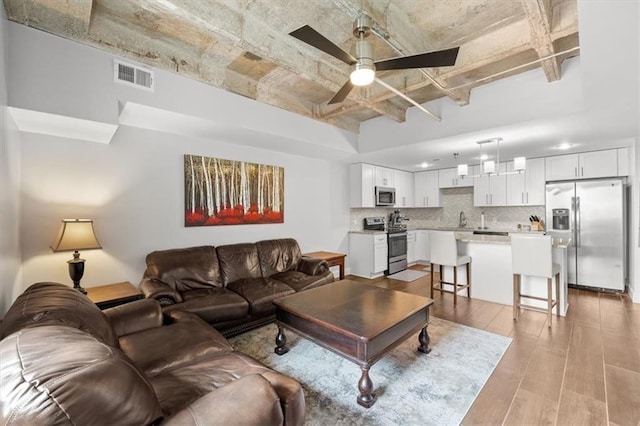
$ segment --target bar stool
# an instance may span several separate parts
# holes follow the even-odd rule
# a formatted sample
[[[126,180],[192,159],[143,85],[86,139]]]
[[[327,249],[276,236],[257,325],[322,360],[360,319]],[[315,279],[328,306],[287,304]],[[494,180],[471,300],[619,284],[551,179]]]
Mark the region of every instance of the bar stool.
[[[552,308],[557,305],[556,314],[560,315],[559,309],[560,289],[559,283],[560,271],[560,265],[552,262],[552,244],[551,237],[547,235],[535,235],[513,234],[511,238],[513,285],[513,317],[516,321],[519,316],[519,308],[533,310],[547,313],[548,327],[552,327]],[[521,279],[522,275],[547,278],[547,297],[545,298],[521,293]],[[547,302],[547,309],[521,304],[521,298],[535,299]],[[553,299],[552,284],[553,277],[555,277],[556,286],[555,291],[555,300]]]
[[[430,261],[431,265],[431,299],[434,295],[434,290],[446,293],[453,293],[454,301],[454,306],[457,305],[457,296],[459,291],[467,289],[467,297],[470,298],[471,276],[471,256],[460,256],[458,253],[456,240],[454,232],[450,231],[430,231],[429,236],[431,257]],[[453,267],[453,283],[443,281],[443,277],[442,266],[448,266]],[[457,268],[462,265],[466,265],[466,284],[460,284],[457,280]],[[440,276],[439,287],[435,287],[434,276],[434,266],[439,265],[439,272]],[[453,290],[447,290],[443,288],[443,284],[453,285]]]

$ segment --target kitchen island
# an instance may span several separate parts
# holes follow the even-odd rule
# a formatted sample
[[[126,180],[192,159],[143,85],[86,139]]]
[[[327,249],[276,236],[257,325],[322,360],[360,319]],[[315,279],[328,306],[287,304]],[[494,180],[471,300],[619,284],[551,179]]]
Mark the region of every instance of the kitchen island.
[[[458,250],[461,255],[467,255],[471,257],[471,297],[477,299],[508,305],[513,305],[513,280],[511,260],[510,236],[482,235],[476,235],[466,232],[456,233],[458,244]],[[560,265],[560,315],[565,316],[568,308],[567,291],[568,287],[567,250],[570,240],[553,238],[552,261]],[[547,287],[546,278],[522,276],[522,293],[543,297],[547,296]],[[535,300],[524,299],[523,303],[546,309],[546,302]],[[453,277],[452,267],[443,267],[444,281],[452,281]],[[461,267],[457,277],[461,283],[466,283],[466,276]]]

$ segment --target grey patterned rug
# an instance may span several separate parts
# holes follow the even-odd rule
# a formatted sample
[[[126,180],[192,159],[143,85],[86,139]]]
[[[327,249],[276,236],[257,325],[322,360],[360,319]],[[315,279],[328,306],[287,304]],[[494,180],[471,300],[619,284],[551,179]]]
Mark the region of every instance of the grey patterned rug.
[[[417,334],[389,353],[371,368],[370,374],[378,400],[372,408],[366,409],[356,404],[358,393],[357,383],[360,377],[360,370],[357,365],[287,330],[286,335],[290,352],[282,356],[276,355],[273,351],[277,327],[271,324],[230,339],[232,345],[237,350],[250,355],[276,370],[292,376],[301,382],[306,394],[306,425],[458,425],[462,420],[511,342],[510,338],[432,317],[432,322],[428,328],[431,339],[431,353],[427,355],[417,352],[418,339]]]

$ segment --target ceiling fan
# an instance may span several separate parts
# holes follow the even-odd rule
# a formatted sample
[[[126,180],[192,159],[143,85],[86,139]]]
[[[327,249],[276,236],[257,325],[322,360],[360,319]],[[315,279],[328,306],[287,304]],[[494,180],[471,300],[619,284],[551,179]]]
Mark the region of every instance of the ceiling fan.
[[[303,26],[291,32],[290,35],[344,62],[352,67],[350,78],[339,90],[327,104],[333,104],[343,102],[355,86],[365,86],[371,84],[374,80],[376,71],[422,68],[446,66],[451,66],[455,64],[459,47],[409,56],[404,56],[386,60],[374,61],[373,46],[371,42],[364,39],[371,33],[372,19],[362,12],[354,22],[353,34],[358,39],[352,49],[352,55],[346,52],[308,25]]]

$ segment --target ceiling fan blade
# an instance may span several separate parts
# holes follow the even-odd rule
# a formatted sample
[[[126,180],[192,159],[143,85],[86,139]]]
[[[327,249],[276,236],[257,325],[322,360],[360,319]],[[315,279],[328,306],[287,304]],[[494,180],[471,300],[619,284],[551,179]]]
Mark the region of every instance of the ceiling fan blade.
[[[308,25],[304,25],[288,34],[326,53],[350,65],[354,65],[357,61],[353,56],[346,52]]]
[[[375,62],[375,67],[377,71],[404,69],[421,68],[447,66],[451,66],[455,64],[459,49],[459,47],[455,47],[450,49],[397,58]]]
[[[344,101],[350,92],[354,87],[354,86],[349,79],[347,81],[327,104],[331,104],[340,103]]]

